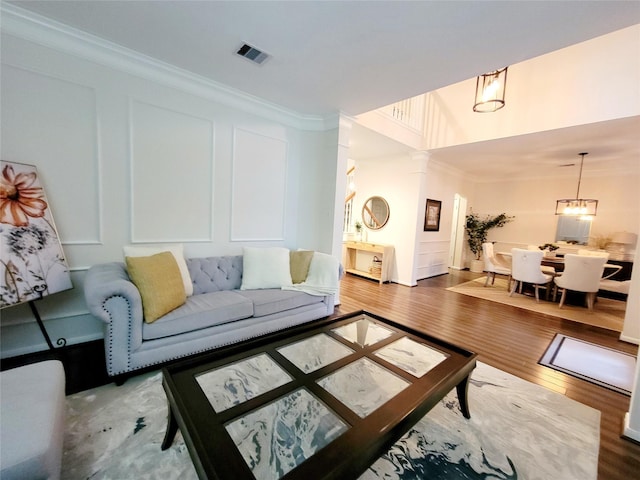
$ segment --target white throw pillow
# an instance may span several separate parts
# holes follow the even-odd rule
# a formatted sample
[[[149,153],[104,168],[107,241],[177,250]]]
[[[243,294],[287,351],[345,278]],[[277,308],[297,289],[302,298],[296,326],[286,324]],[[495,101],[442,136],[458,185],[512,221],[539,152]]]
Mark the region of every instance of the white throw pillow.
[[[289,250],[287,248],[277,247],[258,248],[254,247],[245,247],[243,250],[243,274],[241,290],[279,288],[292,285]]]
[[[174,256],[178,265],[183,282],[186,296],[190,296],[193,295],[193,285],[184,256],[182,244],[171,244],[167,245],[140,246],[132,245],[123,247],[125,257],[144,257],[153,255],[167,251],[171,252]]]

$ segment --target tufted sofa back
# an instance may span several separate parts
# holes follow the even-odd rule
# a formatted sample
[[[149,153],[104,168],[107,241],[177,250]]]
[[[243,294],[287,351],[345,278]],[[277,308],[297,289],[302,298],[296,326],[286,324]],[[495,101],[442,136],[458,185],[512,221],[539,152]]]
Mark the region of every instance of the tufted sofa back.
[[[240,289],[242,281],[243,265],[243,257],[240,255],[236,256],[224,256],[200,258],[187,258],[186,261],[189,272],[194,288],[194,295],[208,293],[216,291]]]

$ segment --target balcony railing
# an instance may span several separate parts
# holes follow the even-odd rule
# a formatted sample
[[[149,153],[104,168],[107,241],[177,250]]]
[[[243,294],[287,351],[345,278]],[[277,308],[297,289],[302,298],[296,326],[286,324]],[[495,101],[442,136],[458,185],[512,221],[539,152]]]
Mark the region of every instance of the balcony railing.
[[[413,130],[421,134],[423,133],[425,118],[425,94],[403,100],[378,109],[380,112],[392,118],[396,121]]]

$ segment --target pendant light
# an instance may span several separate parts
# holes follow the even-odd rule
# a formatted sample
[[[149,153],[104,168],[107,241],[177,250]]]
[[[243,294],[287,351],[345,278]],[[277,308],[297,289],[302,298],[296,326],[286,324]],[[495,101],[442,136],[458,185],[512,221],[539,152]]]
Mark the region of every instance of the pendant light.
[[[591,217],[596,215],[598,200],[592,199],[585,199],[579,198],[581,180],[584,158],[584,156],[588,154],[587,152],[579,153],[581,157],[580,171],[576,195],[575,199],[561,199],[557,201],[555,215],[580,216],[586,216]]]
[[[473,112],[485,113],[494,112],[505,106],[505,96],[507,73],[507,66],[502,69],[494,71],[478,76],[476,85],[475,100],[473,108]]]

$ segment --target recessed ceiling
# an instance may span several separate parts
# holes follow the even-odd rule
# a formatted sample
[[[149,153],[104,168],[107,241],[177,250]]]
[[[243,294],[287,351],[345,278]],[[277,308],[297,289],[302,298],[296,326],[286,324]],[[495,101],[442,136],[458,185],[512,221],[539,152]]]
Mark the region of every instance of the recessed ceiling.
[[[478,180],[507,180],[515,178],[543,178],[569,176],[577,177],[580,160],[579,152],[589,152],[584,161],[584,176],[635,175],[640,175],[640,116],[530,134],[433,150],[430,153],[430,158],[437,163],[452,167]],[[575,164],[573,168],[562,165]]]
[[[488,181],[522,179],[538,179],[567,176],[577,177],[580,160],[579,152],[588,152],[584,162],[584,176],[640,175],[640,116],[621,119],[494,140],[430,150],[430,161],[460,172],[478,181]],[[362,126],[354,125],[350,146],[350,158],[359,161],[389,157],[408,158],[414,150],[409,147]]]

